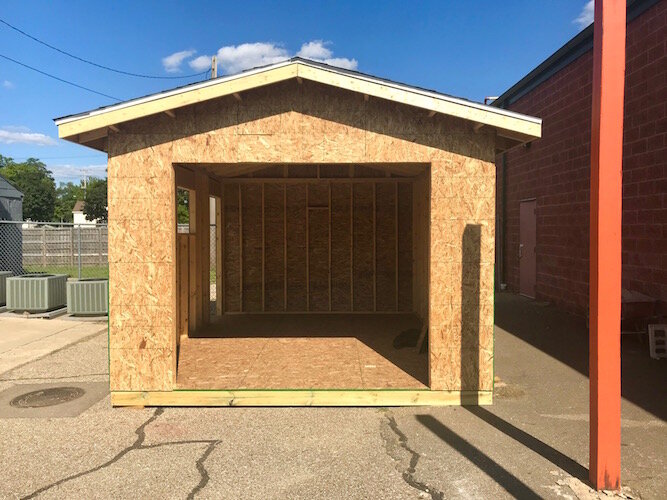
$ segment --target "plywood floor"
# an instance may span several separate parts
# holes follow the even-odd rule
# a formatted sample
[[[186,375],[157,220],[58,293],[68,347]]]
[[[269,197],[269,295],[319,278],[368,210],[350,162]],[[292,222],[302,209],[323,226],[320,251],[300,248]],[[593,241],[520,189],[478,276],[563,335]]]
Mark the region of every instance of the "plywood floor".
[[[263,314],[226,315],[197,334],[198,338],[187,338],[181,345],[178,364],[177,387],[184,389],[427,389],[427,353],[418,354],[413,346],[398,348],[404,338],[415,340],[420,327],[420,321],[412,314],[287,314],[283,315]]]

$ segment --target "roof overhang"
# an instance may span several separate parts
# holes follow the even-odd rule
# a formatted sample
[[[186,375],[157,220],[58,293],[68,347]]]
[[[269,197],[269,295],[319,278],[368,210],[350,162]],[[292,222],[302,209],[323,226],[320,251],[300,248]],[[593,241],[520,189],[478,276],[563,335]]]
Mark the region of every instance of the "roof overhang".
[[[427,110],[431,113],[439,113],[474,122],[475,131],[484,126],[495,128],[500,139],[497,149],[503,149],[541,137],[541,119],[419,88],[299,58],[294,58],[286,61],[225,77],[213,79],[82,113],[54,119],[60,138],[102,150],[109,130],[118,130],[118,124],[160,113],[174,114],[175,109],[209,100],[240,93],[251,89],[292,79],[307,80]]]

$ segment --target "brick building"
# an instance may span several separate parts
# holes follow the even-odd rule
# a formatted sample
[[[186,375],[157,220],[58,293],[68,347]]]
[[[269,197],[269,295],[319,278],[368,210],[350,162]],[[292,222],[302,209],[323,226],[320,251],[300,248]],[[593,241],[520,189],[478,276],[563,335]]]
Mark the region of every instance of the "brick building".
[[[524,147],[518,148],[497,157],[497,283],[505,283],[509,290],[557,304],[573,312],[584,313],[588,307],[589,244],[590,142],[593,62],[593,28],[591,24],[496,100],[493,105],[543,118],[543,137]],[[660,301],[660,307],[665,311],[667,300],[667,65],[667,0],[637,0],[628,2],[626,52],[625,115],[623,165],[623,260],[622,283],[625,289],[642,293]]]

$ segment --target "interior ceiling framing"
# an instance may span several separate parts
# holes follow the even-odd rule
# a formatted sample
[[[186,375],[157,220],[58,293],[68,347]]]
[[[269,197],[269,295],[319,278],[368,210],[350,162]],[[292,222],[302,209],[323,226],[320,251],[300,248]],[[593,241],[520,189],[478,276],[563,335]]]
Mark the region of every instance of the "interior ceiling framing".
[[[391,176],[396,177],[414,177],[426,171],[427,165],[422,163],[393,163],[371,164],[271,164],[262,163],[212,164],[202,163],[200,164],[182,164],[180,165],[191,170],[203,167],[211,178],[221,180],[233,178],[252,178],[259,179],[264,178],[325,179],[365,177],[369,175],[360,175],[359,168],[368,169],[374,173],[369,176],[379,178]],[[353,175],[329,175],[326,170],[334,168],[347,169]],[[308,169],[310,175],[295,172],[297,168],[302,171]]]

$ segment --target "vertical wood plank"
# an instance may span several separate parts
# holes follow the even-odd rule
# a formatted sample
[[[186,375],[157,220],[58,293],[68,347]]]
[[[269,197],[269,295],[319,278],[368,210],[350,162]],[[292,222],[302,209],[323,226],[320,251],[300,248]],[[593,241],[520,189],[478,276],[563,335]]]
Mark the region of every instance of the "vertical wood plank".
[[[395,191],[394,195],[395,201],[395,246],[395,311],[399,311],[399,242],[399,225],[398,221],[399,211],[398,206],[399,202],[398,195],[398,182],[396,182],[394,188],[395,186]]]
[[[220,192],[221,196],[215,198],[216,208],[216,315],[218,319],[223,315],[224,307],[224,282],[223,261],[224,246],[223,215],[223,194]]]
[[[189,310],[188,319],[189,317],[188,329],[190,333],[195,332],[199,326],[197,311],[198,304],[197,297],[198,296],[197,279],[198,275],[196,263],[197,259],[197,255],[196,234],[188,234],[188,261],[189,277],[188,281],[189,291]]]
[[[332,217],[332,201],[331,188],[331,184],[329,181],[328,186],[328,203],[329,207],[328,226],[328,295],[329,303],[328,308],[330,312],[332,309],[332,281],[331,264],[332,266],[331,257],[331,245]]]
[[[372,208],[373,234],[372,238],[373,246],[372,245],[373,253],[373,312],[377,311],[377,258],[376,253],[377,247],[376,216],[376,184],[377,183],[373,182],[372,198]]]
[[[238,220],[239,226],[239,304],[240,302],[239,308],[240,312],[243,312],[243,223],[243,219],[242,215],[243,211],[241,183],[240,182],[238,186],[239,208],[238,214],[239,222]]]
[[[265,183],[261,183],[261,188],[261,244],[262,248],[261,261],[261,309],[263,313],[265,310],[265,258],[266,250],[265,223]]]
[[[287,240],[287,183],[283,183],[283,188],[283,255],[283,264],[284,270],[283,275],[284,281],[283,285],[284,289],[284,293],[283,297],[284,299],[283,310],[287,311]],[[287,168],[285,165],[284,170],[284,175],[287,176]]]
[[[354,185],[351,181],[350,186],[350,259],[350,311],[354,311]],[[353,175],[353,167],[350,165],[350,175]]]
[[[310,269],[309,262],[309,256],[310,252],[309,245],[309,186],[306,182],[305,186],[306,188],[306,203],[305,218],[306,216],[305,224],[306,256],[305,260],[306,264],[306,311],[310,311],[310,277],[309,273]]]

